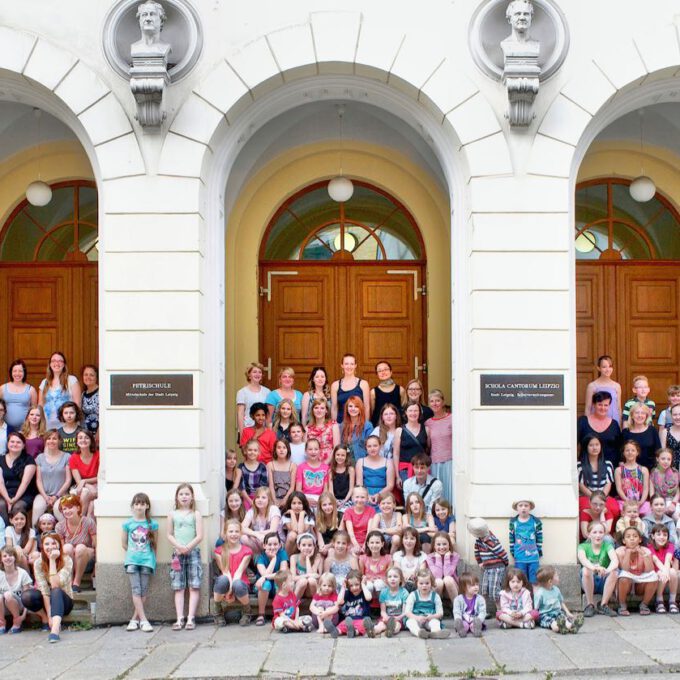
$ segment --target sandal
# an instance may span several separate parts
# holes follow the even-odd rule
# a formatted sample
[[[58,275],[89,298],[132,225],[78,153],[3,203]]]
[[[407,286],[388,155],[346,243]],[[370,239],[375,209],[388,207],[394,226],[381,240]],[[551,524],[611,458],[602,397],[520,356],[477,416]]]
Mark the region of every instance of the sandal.
[[[258,615],[257,620],[256,618],[255,625],[257,626],[261,626],[265,625],[265,619],[264,615]]]
[[[174,631],[178,631],[183,629],[184,625],[184,618],[179,618],[174,624],[173,622],[172,629]]]
[[[667,612],[666,608],[663,601],[660,600],[656,602],[655,610],[657,614],[666,614]]]
[[[630,611],[624,606],[620,606],[618,610],[619,617],[620,616],[621,616],[625,617],[630,616]]]
[[[675,602],[671,602],[669,605],[669,613],[672,614],[679,614],[680,610]]]
[[[197,627],[196,626],[194,618],[190,617],[188,617],[185,626],[185,630],[193,630]]]
[[[651,611],[648,605],[643,602],[643,603],[640,604],[639,609],[639,614],[643,616],[651,615]]]

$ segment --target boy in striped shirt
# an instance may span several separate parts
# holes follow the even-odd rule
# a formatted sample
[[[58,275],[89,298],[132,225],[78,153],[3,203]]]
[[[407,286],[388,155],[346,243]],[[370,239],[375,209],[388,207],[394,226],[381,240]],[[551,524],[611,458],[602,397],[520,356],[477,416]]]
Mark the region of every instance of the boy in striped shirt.
[[[474,552],[476,561],[480,565],[482,573],[482,594],[492,597],[497,607],[506,569],[509,563],[508,556],[497,537],[489,530],[487,522],[482,518],[474,518],[468,521],[468,530],[475,538]]]

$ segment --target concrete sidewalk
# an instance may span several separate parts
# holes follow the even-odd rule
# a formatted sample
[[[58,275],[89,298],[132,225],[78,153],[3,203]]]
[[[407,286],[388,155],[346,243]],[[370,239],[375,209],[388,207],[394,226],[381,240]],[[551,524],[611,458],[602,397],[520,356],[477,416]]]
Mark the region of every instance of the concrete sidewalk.
[[[680,617],[653,615],[644,618],[635,614],[627,619],[598,617],[587,620],[580,634],[563,636],[542,630],[499,630],[493,621],[483,638],[452,639],[440,641],[421,641],[402,631],[395,639],[341,639],[334,641],[318,634],[282,634],[273,632],[270,627],[199,625],[195,631],[172,631],[168,625],[158,626],[154,633],[128,632],[122,627],[63,632],[60,644],[47,645],[46,634],[28,630],[17,636],[7,635],[0,638],[0,676],[4,680],[48,679],[79,680],[248,677],[269,678],[296,676],[309,677],[354,677],[461,676],[470,678],[480,676],[543,679],[557,675],[583,679],[613,671],[614,676],[654,678],[656,674],[680,671]]]

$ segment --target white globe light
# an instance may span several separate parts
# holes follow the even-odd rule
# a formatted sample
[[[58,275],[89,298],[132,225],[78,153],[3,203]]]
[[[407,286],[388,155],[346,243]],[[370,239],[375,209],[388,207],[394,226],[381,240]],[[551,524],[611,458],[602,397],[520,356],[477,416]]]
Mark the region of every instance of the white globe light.
[[[46,205],[51,201],[52,195],[52,191],[49,185],[41,181],[35,181],[28,185],[26,192],[26,197],[29,203],[35,206],[41,207]]]
[[[346,202],[352,197],[354,189],[352,182],[344,177],[340,176],[332,179],[328,185],[328,192],[331,199],[337,202]]]
[[[639,176],[630,185],[629,190],[631,197],[638,202],[646,202],[652,199],[656,193],[656,188],[654,183],[648,176]]]

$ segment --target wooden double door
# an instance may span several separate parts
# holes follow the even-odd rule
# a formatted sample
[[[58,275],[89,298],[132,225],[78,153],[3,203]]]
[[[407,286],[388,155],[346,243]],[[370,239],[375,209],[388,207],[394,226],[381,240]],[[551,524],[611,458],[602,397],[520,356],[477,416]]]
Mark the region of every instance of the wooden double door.
[[[70,372],[78,376],[83,364],[98,362],[98,279],[96,263],[40,263],[0,265],[0,368],[3,372],[3,383],[5,370],[14,359],[21,358],[26,362],[29,373],[29,382],[36,387],[44,376],[50,355],[56,350],[65,352]]]
[[[296,371],[296,387],[304,392],[309,374],[313,366],[325,366],[331,381],[339,376],[342,354],[352,353],[357,356],[358,366],[357,373],[373,383],[375,363],[387,359],[392,365],[395,380],[402,385],[415,376],[426,382],[426,343],[424,287],[425,266],[421,263],[396,264],[344,262],[319,264],[315,262],[287,262],[283,263],[261,263],[260,268],[260,359],[269,369],[268,385],[276,387],[278,370],[289,365]]]
[[[616,262],[578,262],[576,266],[576,300],[578,403],[579,412],[583,413],[586,384],[597,376],[595,365],[598,355],[611,354],[614,360],[614,378],[621,384],[623,399],[631,397],[632,378],[639,374],[647,375],[650,383],[651,397],[660,405],[666,404],[666,388],[671,384],[680,384],[680,264],[661,262],[646,264],[635,262],[620,261]]]

